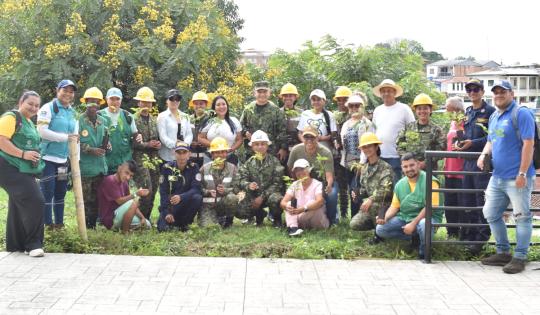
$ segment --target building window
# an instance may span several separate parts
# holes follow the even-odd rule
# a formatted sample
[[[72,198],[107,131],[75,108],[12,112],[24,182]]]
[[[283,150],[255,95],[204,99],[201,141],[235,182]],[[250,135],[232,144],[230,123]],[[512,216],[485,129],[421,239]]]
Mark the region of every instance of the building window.
[[[519,99],[519,103],[522,104],[522,103],[526,103],[526,97],[520,97]]]
[[[517,78],[513,78],[512,80],[512,84],[514,88],[517,88],[518,82]]]
[[[480,81],[482,85],[483,87],[485,83],[484,80],[480,80]]]
[[[526,81],[526,77],[520,77],[519,80],[519,89],[526,89],[527,87]]]
[[[452,90],[455,91],[456,90],[455,83],[452,83]]]
[[[494,80],[488,80],[488,87],[490,87],[494,85]]]
[[[536,89],[537,83],[537,78],[535,77],[529,77],[529,89]]]
[[[433,75],[434,74],[434,70],[435,69],[431,68],[430,67],[429,74]]]

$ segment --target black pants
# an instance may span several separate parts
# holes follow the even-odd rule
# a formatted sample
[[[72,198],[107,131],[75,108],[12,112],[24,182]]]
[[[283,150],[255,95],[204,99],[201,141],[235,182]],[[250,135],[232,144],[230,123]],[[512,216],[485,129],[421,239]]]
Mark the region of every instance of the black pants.
[[[485,241],[489,240],[491,233],[489,226],[481,227],[465,228],[461,230],[460,240],[479,241]],[[490,176],[489,174],[481,175],[465,175],[463,179],[463,188],[486,189],[489,182]],[[485,202],[485,196],[484,191],[480,193],[470,194],[463,194],[462,198],[463,206],[472,207],[483,206]],[[463,211],[463,223],[481,223],[486,224],[487,222],[483,215],[482,210]],[[466,171],[479,171],[475,160],[465,160],[463,169]]]
[[[35,177],[29,174],[22,173],[15,167],[11,165],[4,159],[0,157],[0,186],[7,192],[9,197],[6,230],[6,248],[8,252],[23,251],[28,251],[43,247],[44,231],[43,220],[45,201]]]
[[[445,193],[445,206],[462,206],[461,196],[465,194],[455,193]],[[461,220],[461,215],[462,211],[450,211],[446,210],[445,215],[447,223],[460,223],[462,219]],[[445,177],[445,188],[462,188],[462,178],[453,178]],[[449,236],[459,236],[459,227],[447,227],[447,232]]]

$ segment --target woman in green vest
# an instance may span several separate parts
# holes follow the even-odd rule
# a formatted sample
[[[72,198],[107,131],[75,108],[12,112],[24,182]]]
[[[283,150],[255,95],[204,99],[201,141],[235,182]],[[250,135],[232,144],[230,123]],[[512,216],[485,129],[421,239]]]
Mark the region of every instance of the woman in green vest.
[[[36,178],[41,172],[45,165],[39,152],[40,136],[31,118],[37,114],[41,100],[39,95],[33,91],[28,91],[23,93],[18,103],[18,110],[8,111],[0,119],[0,185],[9,195],[6,229],[6,248],[9,253],[19,251],[28,253],[32,257],[44,257],[43,244],[44,232],[43,221],[45,202],[44,198],[37,183]]]

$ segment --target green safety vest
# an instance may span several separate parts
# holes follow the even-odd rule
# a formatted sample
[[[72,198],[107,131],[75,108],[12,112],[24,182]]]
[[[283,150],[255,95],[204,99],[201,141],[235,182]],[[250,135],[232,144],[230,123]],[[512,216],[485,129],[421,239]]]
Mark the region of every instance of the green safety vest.
[[[97,115],[96,126],[95,128],[84,113],[79,120],[79,128],[80,142],[81,146],[85,144],[93,148],[97,148],[102,146],[103,141],[108,125],[108,120],[101,116]],[[108,170],[106,156],[97,156],[85,153],[81,149],[80,160],[81,177],[92,177],[97,176],[100,174],[106,175]]]
[[[400,209],[397,215],[399,219],[409,222],[415,218],[425,206],[426,194],[426,175],[424,171],[420,171],[419,177],[418,177],[414,191],[411,192],[409,183],[407,177],[404,177],[397,182],[395,188],[395,192],[400,202]],[[433,218],[440,222],[442,219],[442,211],[438,210],[433,212]],[[432,180],[438,183],[440,182],[433,176]],[[439,203],[441,199],[439,198]]]
[[[108,125],[111,126],[109,135],[109,142],[111,143],[112,149],[106,156],[108,168],[110,172],[116,171],[119,165],[127,161],[132,160],[132,139],[131,124],[126,119],[122,109],[121,108],[118,117],[118,121],[116,126],[112,126],[111,127],[112,122],[106,111],[108,109],[103,109],[98,112],[108,120]]]
[[[33,151],[40,152],[39,146],[41,139],[34,123],[21,115],[21,128],[15,132],[10,141],[18,148],[25,151]],[[40,160],[38,164],[34,167],[31,161],[25,160],[19,157],[13,156],[2,151],[0,151],[0,156],[4,158],[7,162],[17,168],[21,173],[36,174],[40,174],[45,166],[44,160]],[[3,115],[11,115],[16,117],[16,114],[12,112],[8,112]]]

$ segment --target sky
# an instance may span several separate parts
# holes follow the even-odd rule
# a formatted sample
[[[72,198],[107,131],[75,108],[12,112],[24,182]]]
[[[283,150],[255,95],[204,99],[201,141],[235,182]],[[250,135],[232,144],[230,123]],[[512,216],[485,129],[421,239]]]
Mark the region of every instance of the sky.
[[[506,65],[540,63],[540,39],[538,35],[540,15],[539,4],[534,1],[515,0],[511,1],[493,0],[489,1],[453,0],[440,1],[412,0],[370,0],[366,1],[356,0],[347,1],[343,0],[320,1],[312,0],[233,0],[239,6],[239,14],[245,21],[244,26],[240,33],[245,39],[241,46],[241,50],[253,49],[271,52],[278,48],[291,52],[299,50],[304,42],[310,40],[317,42],[324,34],[329,34],[338,39],[340,43],[367,46],[398,38],[412,39],[420,42],[426,51],[437,51],[447,59],[463,56],[472,56],[478,59],[489,59]]]

